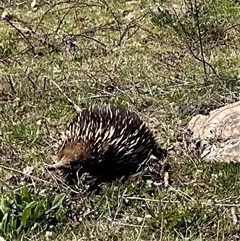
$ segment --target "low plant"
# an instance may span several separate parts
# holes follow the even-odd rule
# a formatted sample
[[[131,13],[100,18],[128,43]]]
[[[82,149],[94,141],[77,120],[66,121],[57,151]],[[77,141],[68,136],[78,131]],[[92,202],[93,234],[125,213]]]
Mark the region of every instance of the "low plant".
[[[0,236],[13,240],[22,235],[26,236],[30,235],[31,236],[38,233],[43,231],[47,231],[54,228],[57,223],[63,221],[64,214],[66,210],[63,205],[65,194],[59,194],[52,198],[48,197],[48,198],[32,193],[25,187],[19,191],[9,194],[2,194],[0,198]]]

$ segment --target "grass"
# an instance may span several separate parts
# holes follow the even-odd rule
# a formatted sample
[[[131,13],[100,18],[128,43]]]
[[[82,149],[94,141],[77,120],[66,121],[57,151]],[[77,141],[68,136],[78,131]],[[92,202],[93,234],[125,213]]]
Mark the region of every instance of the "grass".
[[[61,188],[52,180],[50,184],[44,182],[46,173],[41,170],[42,166],[53,161],[56,156],[59,133],[64,130],[66,122],[75,115],[73,103],[81,107],[95,103],[111,103],[125,106],[136,111],[156,133],[160,144],[166,149],[176,142],[177,127],[188,122],[194,114],[207,112],[215,107],[238,100],[239,80],[239,3],[232,1],[196,1],[176,2],[175,7],[181,11],[174,11],[170,1],[98,1],[72,1],[42,1],[35,12],[31,7],[31,1],[13,1],[12,5],[4,5],[0,12],[4,18],[0,20],[0,170],[1,176],[0,235],[7,240],[158,240],[164,241],[181,240],[239,240],[239,222],[234,222],[234,213],[239,214],[239,164],[229,163],[205,163],[198,156],[187,153],[170,152],[168,158],[172,168],[171,182],[168,188],[154,186],[152,182],[146,182],[139,179],[134,182],[106,184],[99,194],[90,193],[86,195],[74,194],[67,189]],[[41,180],[31,179],[27,174],[39,177]]]

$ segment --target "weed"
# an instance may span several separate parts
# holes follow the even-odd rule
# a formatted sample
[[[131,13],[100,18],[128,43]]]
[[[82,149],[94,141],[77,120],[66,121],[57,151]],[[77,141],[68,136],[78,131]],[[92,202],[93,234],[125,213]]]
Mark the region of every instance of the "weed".
[[[42,197],[38,195],[30,193],[27,188],[22,188],[21,190],[10,194],[1,194],[0,215],[0,235],[10,240],[15,240],[22,235],[27,236],[31,235],[36,235],[40,232],[46,231],[53,228],[58,222],[62,222],[64,219],[65,208],[61,205],[64,199],[64,194],[59,194],[53,199],[49,197],[48,198]]]

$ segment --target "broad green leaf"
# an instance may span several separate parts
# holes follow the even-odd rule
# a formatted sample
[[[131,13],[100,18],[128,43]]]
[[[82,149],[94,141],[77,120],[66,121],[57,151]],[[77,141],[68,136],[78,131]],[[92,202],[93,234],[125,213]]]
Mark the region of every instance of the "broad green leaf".
[[[63,208],[59,208],[56,213],[56,215],[55,213],[56,218],[61,218],[62,214],[64,213],[64,209]]]
[[[0,228],[3,232],[7,233],[8,225],[9,217],[9,213],[5,213],[5,214],[0,224]]]
[[[23,198],[22,199],[28,203],[32,201],[31,195],[30,194],[27,188],[23,188],[22,192]]]
[[[40,217],[42,215],[43,211],[42,211],[44,207],[44,200],[42,200],[38,202],[34,210],[33,216],[34,214],[34,219],[36,219]]]
[[[11,222],[11,229],[13,229],[15,231],[17,228],[17,220],[16,216],[11,215],[11,219],[9,223]]]
[[[21,222],[21,226],[24,226],[22,227],[26,226],[26,224],[29,218],[31,218],[31,212],[32,208],[36,206],[38,204],[36,203],[38,202],[34,201],[30,203],[29,203],[25,208],[23,212]]]
[[[5,198],[3,197],[1,200],[0,205],[0,210],[4,213],[2,214],[7,213],[10,211],[10,205],[9,201]]]
[[[52,203],[52,206],[50,210],[51,210],[55,209],[61,205],[65,197],[65,194],[60,194],[58,195],[54,198],[54,199]]]
[[[25,209],[22,215],[21,226],[25,227],[28,220],[31,214],[31,210],[29,209]]]

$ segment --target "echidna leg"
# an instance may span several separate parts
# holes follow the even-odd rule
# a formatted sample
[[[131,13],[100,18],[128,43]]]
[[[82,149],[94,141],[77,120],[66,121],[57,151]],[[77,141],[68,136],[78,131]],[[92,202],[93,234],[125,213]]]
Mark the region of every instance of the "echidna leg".
[[[170,166],[167,160],[167,158],[161,159],[157,158],[156,156],[152,155],[149,160],[148,165],[144,168],[143,173],[143,179],[149,179],[153,181],[154,185],[158,186],[160,185],[164,185],[165,187],[169,186],[169,172]]]

